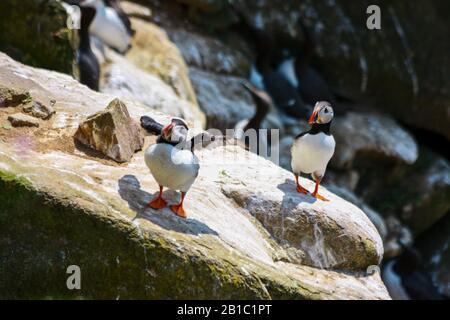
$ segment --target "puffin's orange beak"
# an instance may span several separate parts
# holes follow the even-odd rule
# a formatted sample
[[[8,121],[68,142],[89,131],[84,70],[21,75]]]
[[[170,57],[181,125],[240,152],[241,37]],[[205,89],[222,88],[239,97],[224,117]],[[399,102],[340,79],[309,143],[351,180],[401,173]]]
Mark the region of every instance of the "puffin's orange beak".
[[[173,128],[174,125],[171,123],[167,124],[167,125],[163,127],[162,132],[163,136],[167,136],[168,135],[168,131]]]
[[[316,108],[315,108],[308,121],[309,124],[313,124],[318,113],[318,109]]]

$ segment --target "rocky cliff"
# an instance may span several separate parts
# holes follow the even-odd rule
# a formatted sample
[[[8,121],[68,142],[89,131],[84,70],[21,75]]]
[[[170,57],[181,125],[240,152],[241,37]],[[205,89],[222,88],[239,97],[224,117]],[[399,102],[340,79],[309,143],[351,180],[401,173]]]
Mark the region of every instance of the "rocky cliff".
[[[292,176],[289,172],[234,145],[216,145],[196,152],[201,160],[200,175],[186,198],[187,220],[180,219],[169,210],[155,211],[145,206],[158,189],[144,163],[142,151],[137,152],[129,162],[120,164],[76,143],[73,137],[80,123],[92,114],[105,109],[116,96],[92,91],[66,75],[23,65],[0,53],[0,87],[7,88],[10,95],[25,97],[17,103],[4,103],[0,108],[0,258],[0,298],[55,297],[116,298],[262,298],[329,299],[390,299],[377,271],[370,273],[381,260],[383,253],[382,241],[374,226],[361,209],[326,190],[323,194],[332,201],[325,203],[296,193]],[[54,113],[49,119],[36,119],[38,126],[13,127],[8,119],[13,114],[21,113],[32,102],[53,107]],[[145,113],[164,123],[169,117],[134,100],[122,98],[131,117],[137,120]],[[66,268],[70,265],[81,266],[82,290],[69,291],[66,286]],[[171,203],[179,200],[176,193],[167,190],[165,196]],[[313,188],[310,180],[302,179],[303,186]],[[154,142],[154,137],[147,137],[144,148]]]

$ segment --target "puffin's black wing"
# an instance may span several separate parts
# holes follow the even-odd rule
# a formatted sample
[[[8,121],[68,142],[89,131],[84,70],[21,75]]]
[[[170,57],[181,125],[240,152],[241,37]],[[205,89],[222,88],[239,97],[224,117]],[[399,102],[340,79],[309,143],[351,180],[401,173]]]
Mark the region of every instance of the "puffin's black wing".
[[[163,128],[163,125],[159,123],[152,118],[147,116],[142,116],[140,119],[141,127],[145,129],[147,132],[152,133],[159,135],[160,135]]]
[[[295,139],[297,139],[309,133],[311,131],[309,130],[307,131],[302,132],[295,137]]]
[[[284,112],[289,115],[296,118],[304,118],[308,116],[311,112],[310,108],[305,104],[297,90],[282,74],[273,70],[271,70],[263,74],[264,79],[263,79],[265,88],[270,95],[276,107]]]

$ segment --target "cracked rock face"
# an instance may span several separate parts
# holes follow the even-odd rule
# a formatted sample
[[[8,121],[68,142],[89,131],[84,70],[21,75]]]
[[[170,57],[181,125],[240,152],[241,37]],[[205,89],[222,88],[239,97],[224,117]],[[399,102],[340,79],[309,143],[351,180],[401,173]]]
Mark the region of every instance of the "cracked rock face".
[[[105,110],[90,116],[81,124],[75,134],[75,138],[81,143],[101,152],[110,158],[118,162],[126,162],[130,160],[135,152],[142,149],[143,143],[143,138],[140,132],[140,127],[138,123],[130,117],[126,105],[118,99],[114,99]]]

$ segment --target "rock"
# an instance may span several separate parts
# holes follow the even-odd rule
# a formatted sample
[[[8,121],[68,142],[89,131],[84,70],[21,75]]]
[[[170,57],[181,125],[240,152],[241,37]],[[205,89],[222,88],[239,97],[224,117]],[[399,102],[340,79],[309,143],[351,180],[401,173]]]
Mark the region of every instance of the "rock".
[[[388,235],[388,229],[386,225],[382,216],[368,205],[361,199],[351,191],[345,188],[332,184],[327,184],[327,188],[331,191],[337,195],[354,204],[360,208],[367,216],[377,229],[378,232],[383,240],[384,241]]]
[[[30,104],[23,107],[23,111],[27,113],[29,113],[33,116],[37,118],[40,118],[45,120],[50,118],[55,112],[53,108],[49,105],[45,105],[37,101],[34,101],[30,103]]]
[[[248,56],[250,50],[241,41],[238,37],[231,37],[232,45],[221,40],[205,35],[194,32],[189,32],[184,29],[169,29],[168,32],[170,38],[177,46],[182,54],[184,59],[189,66],[207,71],[224,75],[232,75],[244,77],[249,76],[251,63]]]
[[[8,115],[8,120],[14,128],[15,127],[39,127],[39,122],[37,118],[27,115],[20,113],[16,113],[9,116]]]
[[[139,4],[128,1],[121,1],[121,6],[123,10],[129,17],[133,17],[143,19],[147,19],[151,18],[152,14],[150,8],[148,8]]]
[[[2,12],[2,18],[0,21],[0,30],[6,30],[0,33],[0,51],[5,52],[21,62],[35,66],[55,70],[69,74],[73,74],[73,64],[75,60],[75,53],[71,45],[76,42],[78,37],[77,33],[67,29],[66,23],[68,16],[60,1],[56,0],[24,0],[19,2],[14,0],[2,0],[0,3],[0,12]]]
[[[376,114],[349,112],[343,117],[337,117],[333,124],[332,132],[336,140],[337,147],[334,155],[330,163],[333,167],[344,169],[351,168],[356,156],[363,153],[374,155],[376,157],[411,164],[415,162],[418,156],[418,148],[416,143],[412,136],[405,130],[398,125],[392,118],[385,116]]]
[[[20,91],[9,88],[5,86],[0,86],[0,107],[15,107],[19,105],[27,103],[31,98],[29,92],[25,91]]]
[[[138,123],[131,118],[125,104],[118,99],[114,99],[105,110],[94,114],[90,116],[84,121],[80,125],[74,136],[79,142],[101,152],[110,158],[118,162],[128,162],[136,151],[141,150],[143,146],[143,137],[140,132],[140,127]]]
[[[179,219],[168,208],[158,211],[148,208],[147,203],[159,189],[144,162],[144,151],[138,151],[128,163],[119,164],[84,153],[74,147],[73,136],[80,122],[88,115],[101,110],[113,97],[107,94],[92,91],[68,76],[23,66],[0,53],[0,84],[11,82],[18,88],[32,90],[34,99],[56,99],[55,116],[40,129],[25,133],[34,145],[27,153],[19,152],[12,141],[0,139],[0,249],[2,265],[0,269],[0,296],[7,298],[46,297],[124,299],[168,299],[246,299],[390,299],[379,275],[366,272],[368,264],[377,263],[382,254],[381,240],[374,227],[361,210],[325,190],[324,194],[333,200],[329,205],[299,196],[294,191],[291,175],[273,164],[235,146],[216,146],[196,152],[201,162],[201,170],[185,201],[188,219]],[[283,246],[299,251],[290,239],[301,239],[303,229],[310,230],[315,222],[317,232],[324,234],[324,241],[303,249],[309,257],[315,248],[331,251],[343,269],[323,270],[292,262]],[[275,223],[284,213],[279,208],[287,206],[300,217],[310,216],[298,230],[290,229],[282,247],[281,236],[273,239],[263,225],[274,231],[284,225]],[[130,116],[136,120],[145,113],[164,124],[169,117],[131,100],[125,100]],[[83,283],[80,290],[66,290],[67,267],[74,264],[81,266]],[[266,208],[266,216],[277,218],[269,225],[262,219],[264,208],[251,205],[240,207],[235,199],[246,198],[250,202],[272,202],[272,206]],[[338,235],[344,234],[337,242],[357,249],[358,256],[351,252],[346,260],[346,249],[333,247]],[[171,203],[179,201],[179,194],[169,190],[163,196]],[[226,186],[237,188],[231,198],[224,194]],[[302,178],[301,183],[311,189],[312,182]],[[282,203],[282,197],[303,203]],[[300,226],[286,218],[284,223],[293,227]],[[148,137],[147,146],[155,141],[155,137]],[[28,79],[19,77],[26,72]],[[276,185],[285,183],[281,190]],[[1,116],[8,111],[0,109]]]
[[[188,76],[188,70],[178,49],[169,39],[165,31],[154,24],[137,18],[132,18],[132,27],[136,32],[132,40],[132,46],[126,55],[127,59],[140,68],[150,73],[158,76],[165,82],[172,87],[179,97],[190,102],[196,107],[196,97]]]
[[[158,77],[139,68],[122,56],[109,49],[105,49],[105,53],[109,63],[104,66],[103,77],[99,91],[123,98],[132,99],[144,105],[153,110],[157,110],[173,116],[181,117],[190,123],[191,126],[201,128],[204,126],[204,116],[199,116],[199,109],[191,103],[178,97],[172,88]]]
[[[377,265],[381,260],[383,253],[382,241],[375,228],[362,211],[352,204],[342,202],[330,192],[322,189],[322,194],[332,201],[326,202],[317,201],[309,195],[301,195],[296,192],[291,172],[280,170],[273,164],[269,164],[267,160],[258,160],[259,170],[254,170],[252,174],[241,175],[245,163],[223,173],[227,176],[223,179],[222,192],[251,214],[263,225],[282,247],[293,249],[299,254],[288,259],[292,262],[322,268],[348,269],[352,270],[365,269],[371,265]],[[300,183],[312,191],[315,185],[309,180],[305,180]],[[305,257],[298,261],[297,257]]]
[[[445,158],[424,147],[420,149],[420,155],[416,163],[411,166],[399,166],[389,172],[385,171],[386,179],[375,181],[375,178],[364,178],[365,181],[373,181],[369,184],[366,184],[365,188],[360,188],[369,203],[372,203],[377,210],[386,214],[394,214],[398,216],[405,225],[409,227],[415,236],[417,236],[447,214],[450,209],[450,164]]]
[[[206,116],[208,127],[218,129],[223,131],[228,128],[233,128],[238,121],[249,118],[254,114],[254,106],[250,96],[240,84],[244,79],[239,77],[214,74],[195,68],[191,68],[190,75],[192,82],[196,91],[199,104]]]

